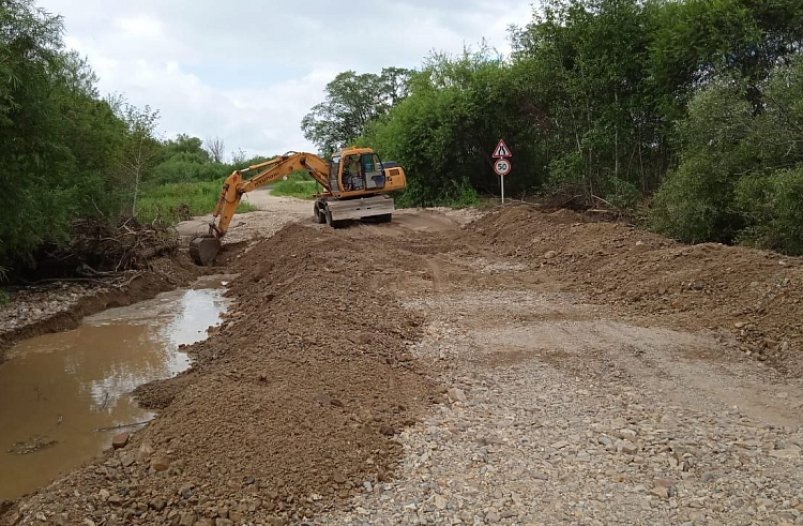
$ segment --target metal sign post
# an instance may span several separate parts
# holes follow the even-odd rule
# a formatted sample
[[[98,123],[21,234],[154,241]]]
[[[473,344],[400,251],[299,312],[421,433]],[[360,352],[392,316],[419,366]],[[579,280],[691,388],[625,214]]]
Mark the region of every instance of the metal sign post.
[[[500,177],[501,197],[501,203],[504,204],[505,200],[504,183],[505,177],[511,172],[512,164],[509,160],[512,156],[512,152],[502,138],[499,142],[491,156],[497,160],[494,163],[494,172]]]

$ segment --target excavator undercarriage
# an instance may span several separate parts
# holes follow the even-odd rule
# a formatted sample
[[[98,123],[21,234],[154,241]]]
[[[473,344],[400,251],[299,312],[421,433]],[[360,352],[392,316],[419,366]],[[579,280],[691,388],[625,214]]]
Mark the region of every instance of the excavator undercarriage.
[[[322,197],[317,199],[313,210],[316,223],[325,223],[334,227],[341,226],[346,220],[356,220],[373,217],[385,222],[391,220],[392,214],[395,209],[394,201],[389,195],[378,195],[374,196],[341,200]]]

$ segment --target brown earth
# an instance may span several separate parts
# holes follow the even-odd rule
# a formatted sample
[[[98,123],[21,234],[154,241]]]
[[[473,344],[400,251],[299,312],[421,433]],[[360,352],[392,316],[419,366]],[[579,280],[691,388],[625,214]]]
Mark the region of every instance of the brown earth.
[[[167,408],[165,415],[139,437],[158,448],[171,449],[184,465],[182,478],[200,486],[211,473],[219,483],[217,497],[237,494],[249,479],[263,502],[263,512],[249,519],[265,521],[265,513],[291,507],[297,517],[331,506],[337,498],[346,498],[363,481],[387,477],[400,450],[390,437],[414,419],[432,399],[432,390],[424,376],[411,362],[404,343],[418,338],[420,319],[393,305],[381,291],[383,279],[366,277],[364,261],[376,255],[367,247],[354,246],[326,229],[292,225],[246,254],[236,265],[240,275],[230,292],[238,303],[225,325],[213,331],[209,340],[191,348],[197,366],[183,378],[143,387],[137,394],[146,406]],[[391,264],[389,255],[374,261],[378,269]]]
[[[565,210],[548,214],[536,213],[531,207],[521,206],[494,211],[473,225],[472,229],[491,247],[501,254],[536,265],[555,281],[564,283],[566,289],[587,294],[591,301],[616,305],[632,313],[659,317],[662,323],[689,330],[726,330],[737,339],[742,351],[762,361],[767,361],[784,373],[797,377],[803,376],[803,333],[800,329],[803,316],[803,259],[783,256],[772,252],[707,243],[691,246],[678,243],[649,232],[614,223],[587,223],[584,217]]]
[[[0,524],[34,523],[38,518],[64,524],[157,524],[206,525],[298,523],[349,506],[350,498],[373,491],[391,477],[406,453],[396,437],[447,399],[460,402],[466,395],[444,383],[452,364],[446,355],[424,363],[410,353],[413,344],[431,335],[423,329],[429,319],[466,319],[488,328],[499,327],[492,339],[504,342],[510,324],[545,323],[560,327],[553,339],[591,325],[573,322],[574,309],[550,310],[542,305],[528,314],[523,292],[558,295],[591,305],[593,315],[638,325],[689,331],[696,336],[678,340],[680,349],[699,335],[718,337],[722,346],[689,345],[689,355],[724,363],[743,363],[744,374],[766,376],[748,356],[775,366],[774,375],[798,380],[803,374],[800,328],[803,291],[803,261],[761,251],[715,245],[685,246],[623,225],[591,222],[566,210],[548,214],[519,205],[494,211],[462,227],[465,214],[401,210],[390,225],[353,225],[340,231],[309,223],[289,225],[229,263],[228,271],[240,273],[230,292],[236,303],[224,324],[205,341],[189,348],[196,361],[194,369],[174,379],[147,385],[137,391],[142,404],[162,410],[158,418],[121,448],[16,504],[0,518]],[[680,333],[627,331],[608,323],[605,334],[613,350],[662,333],[659,351]],[[477,367],[504,369],[535,357],[515,347],[476,360]],[[456,295],[471,296],[481,314],[467,314],[464,307],[447,310],[426,298],[449,299]],[[534,358],[560,365],[563,355],[546,351]],[[692,367],[679,369],[683,375],[698,375]],[[596,337],[589,333],[581,338],[585,345]],[[784,413],[785,422],[796,423],[796,417]],[[447,336],[466,329],[446,328]]]

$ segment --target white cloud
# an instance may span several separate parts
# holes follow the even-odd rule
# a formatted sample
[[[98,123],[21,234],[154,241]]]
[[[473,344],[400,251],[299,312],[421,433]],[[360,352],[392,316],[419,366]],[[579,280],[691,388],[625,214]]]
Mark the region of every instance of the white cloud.
[[[115,20],[117,28],[121,31],[124,37],[135,38],[152,39],[161,37],[163,34],[162,24],[159,20],[147,15],[136,15],[138,16],[124,17]]]
[[[340,71],[378,72],[384,66],[416,67],[432,51],[460,52],[465,45],[474,45],[484,38],[503,53],[509,52],[506,30],[510,24],[526,24],[531,11],[530,3],[513,0],[443,0],[435,3],[430,0],[381,1],[355,0],[344,10],[342,3],[280,0],[269,2],[230,0],[223,4],[216,0],[143,0],[126,4],[101,0],[41,0],[44,9],[64,15],[66,29],[65,44],[86,56],[100,78],[99,88],[105,93],[121,93],[136,106],[148,105],[161,111],[160,130],[167,138],[183,132],[203,138],[220,136],[230,152],[240,148],[252,153],[274,153],[294,149],[313,149],[300,132],[299,123],[312,106],[323,99],[325,85]]]

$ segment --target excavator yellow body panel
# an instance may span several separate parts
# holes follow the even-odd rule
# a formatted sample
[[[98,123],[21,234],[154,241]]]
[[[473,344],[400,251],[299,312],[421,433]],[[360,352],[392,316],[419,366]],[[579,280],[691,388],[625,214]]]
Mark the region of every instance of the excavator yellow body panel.
[[[384,191],[390,191],[403,190],[406,186],[406,176],[404,170],[399,166],[389,168],[385,168],[386,178]]]

